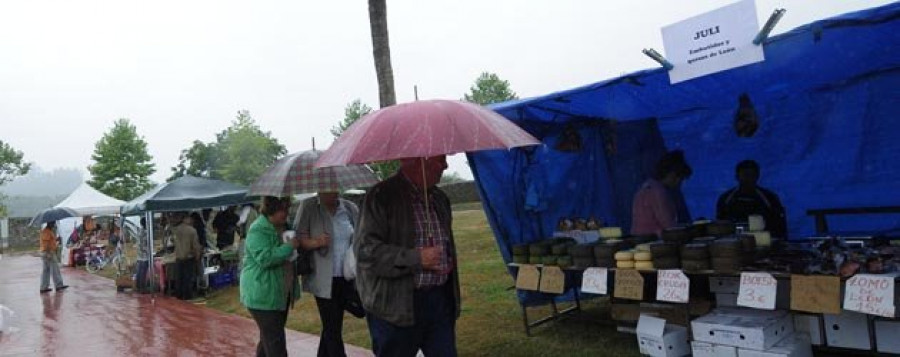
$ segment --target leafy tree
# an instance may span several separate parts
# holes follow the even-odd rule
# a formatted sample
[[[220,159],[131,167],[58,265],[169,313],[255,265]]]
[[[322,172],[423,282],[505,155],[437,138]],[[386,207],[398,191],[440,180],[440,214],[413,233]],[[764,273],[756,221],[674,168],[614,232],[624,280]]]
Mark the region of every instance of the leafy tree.
[[[495,73],[483,72],[476,80],[474,85],[470,89],[470,93],[464,94],[463,100],[481,105],[486,105],[516,99],[518,98],[515,92],[511,90],[509,82],[501,79]]]
[[[244,185],[249,185],[256,179],[273,163],[287,152],[286,148],[275,139],[270,132],[264,132],[246,110],[238,111],[237,117],[230,126],[216,135],[216,142],[204,143],[198,140],[193,142],[191,146],[180,153],[178,165],[172,168],[173,174],[168,180],[170,181],[185,175],[225,180],[231,182]]]
[[[24,154],[20,151],[15,150],[12,146],[0,140],[0,186],[12,181],[15,177],[24,175],[28,173],[31,167],[31,163],[25,162],[24,159]]]
[[[31,167],[31,163],[25,162],[23,153],[15,149],[7,143],[0,140],[0,186],[12,181],[15,177],[24,175],[28,173]],[[6,216],[7,212],[6,208],[3,203],[7,197],[0,192],[0,217]]]
[[[345,107],[345,118],[330,130],[332,134],[336,139],[353,124],[362,117],[371,112],[372,108],[365,104],[360,99],[356,99]],[[400,166],[398,161],[386,161],[382,162],[368,164],[378,176],[382,180],[391,176],[397,172]]]
[[[218,136],[218,152],[221,162],[217,162],[219,173],[224,180],[245,185],[249,185],[255,180],[273,163],[280,157],[287,153],[286,147],[272,137],[270,132],[263,132],[247,111],[238,111],[238,116],[231,126]]]
[[[113,126],[95,145],[95,149],[92,157],[94,164],[88,167],[92,177],[88,184],[103,193],[121,200],[130,200],[149,190],[154,184],[148,179],[156,170],[151,156],[147,150],[147,144],[142,137],[137,134],[136,127],[127,119],[123,118],[116,121]]]
[[[182,150],[179,156],[179,162],[176,167],[172,168],[173,174],[167,181],[172,181],[178,178],[186,175],[217,179],[221,179],[216,169],[216,160],[218,156],[217,143],[204,143],[196,139],[190,148]]]
[[[349,103],[345,108],[345,115],[344,119],[331,129],[332,135],[336,138],[340,136],[343,132],[359,119],[372,111],[372,108],[365,104],[359,98]]]

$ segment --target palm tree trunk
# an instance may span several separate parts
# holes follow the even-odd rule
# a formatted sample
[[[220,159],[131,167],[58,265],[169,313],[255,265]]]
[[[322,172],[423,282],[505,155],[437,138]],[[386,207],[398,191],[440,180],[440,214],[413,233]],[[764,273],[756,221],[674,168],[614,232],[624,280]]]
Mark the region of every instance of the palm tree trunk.
[[[386,0],[369,0],[369,15],[372,41],[373,45],[373,54],[379,88],[380,107],[383,108],[396,104],[396,99],[391,61],[389,40],[387,23]]]

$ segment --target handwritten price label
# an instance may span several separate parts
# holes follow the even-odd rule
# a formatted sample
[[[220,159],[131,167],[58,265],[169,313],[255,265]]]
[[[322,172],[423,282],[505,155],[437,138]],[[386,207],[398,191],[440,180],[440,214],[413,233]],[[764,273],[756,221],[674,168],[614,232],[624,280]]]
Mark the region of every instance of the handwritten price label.
[[[895,317],[894,294],[894,277],[890,276],[886,276],[863,274],[859,274],[849,279],[846,283],[844,302],[844,309],[868,314],[886,317]]]
[[[604,268],[587,268],[583,275],[581,292],[604,295],[608,294],[608,270]]]
[[[687,303],[689,300],[690,279],[680,270],[659,270],[657,280],[657,300],[678,303]]]
[[[739,293],[736,305],[760,309],[774,310],[776,301],[777,291],[777,281],[771,274],[765,273],[754,273],[746,272],[741,274]]]
[[[642,301],[644,292],[644,281],[642,275],[638,271],[630,269],[621,269],[616,271],[614,285],[614,297],[619,298]]]

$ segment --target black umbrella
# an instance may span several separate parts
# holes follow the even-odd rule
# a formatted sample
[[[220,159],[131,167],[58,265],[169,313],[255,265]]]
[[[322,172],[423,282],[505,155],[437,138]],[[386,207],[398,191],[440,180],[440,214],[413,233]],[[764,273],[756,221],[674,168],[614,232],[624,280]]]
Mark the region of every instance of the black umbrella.
[[[44,210],[39,213],[31,220],[30,225],[35,226],[39,226],[45,223],[53,221],[57,221],[63,219],[73,217],[77,217],[78,213],[74,210],[69,208],[63,207],[58,207],[54,208],[51,208]]]

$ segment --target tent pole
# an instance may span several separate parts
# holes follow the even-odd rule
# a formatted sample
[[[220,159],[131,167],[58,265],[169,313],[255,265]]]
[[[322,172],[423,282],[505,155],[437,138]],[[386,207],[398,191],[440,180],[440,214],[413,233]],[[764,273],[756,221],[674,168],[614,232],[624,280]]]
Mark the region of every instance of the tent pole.
[[[149,258],[148,265],[149,285],[151,288],[151,294],[152,298],[155,298],[156,290],[152,290],[152,285],[156,280],[154,277],[155,266],[154,253],[153,247],[154,231],[153,212],[151,211],[145,212],[148,230],[147,229],[148,238]]]

